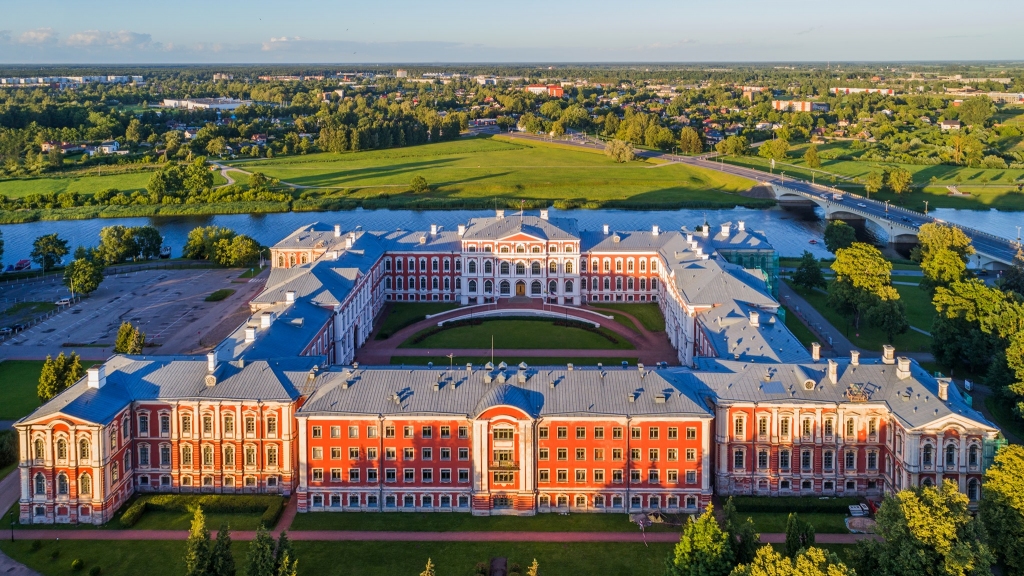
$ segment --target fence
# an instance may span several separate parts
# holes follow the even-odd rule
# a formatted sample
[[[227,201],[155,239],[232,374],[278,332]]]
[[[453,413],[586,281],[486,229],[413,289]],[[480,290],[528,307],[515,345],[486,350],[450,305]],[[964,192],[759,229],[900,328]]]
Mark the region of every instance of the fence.
[[[104,270],[104,275],[107,276],[139,271],[146,270],[199,268],[217,268],[217,265],[208,261],[196,260],[198,261],[150,262],[146,263],[108,266]],[[50,282],[63,281],[63,270],[55,272],[41,273],[35,276],[14,278],[0,281],[0,288],[14,287],[23,285]]]
[[[70,303],[66,305],[60,306],[53,310],[47,312],[29,320],[24,321],[11,326],[2,328],[2,330],[10,330],[10,333],[0,333],[0,342],[5,342],[15,336],[19,333],[39,324],[66,310],[71,308],[81,301],[81,296],[77,295],[68,299]],[[4,298],[4,303],[11,302],[15,304],[20,300]],[[20,301],[26,302],[31,301],[27,298]]]

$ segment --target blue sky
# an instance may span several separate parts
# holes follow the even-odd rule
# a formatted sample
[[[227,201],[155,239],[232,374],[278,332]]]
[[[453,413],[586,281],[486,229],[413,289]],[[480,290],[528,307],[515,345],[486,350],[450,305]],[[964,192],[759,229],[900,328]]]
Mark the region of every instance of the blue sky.
[[[1019,32],[1024,20],[1024,2],[1009,0],[864,0],[843,2],[775,0],[692,1],[522,0],[518,2],[469,2],[454,0],[333,0],[221,1],[173,0],[169,2],[107,0],[103,2],[0,0],[0,63],[350,63],[423,62],[633,62],[925,60],[1024,60],[1024,40]]]

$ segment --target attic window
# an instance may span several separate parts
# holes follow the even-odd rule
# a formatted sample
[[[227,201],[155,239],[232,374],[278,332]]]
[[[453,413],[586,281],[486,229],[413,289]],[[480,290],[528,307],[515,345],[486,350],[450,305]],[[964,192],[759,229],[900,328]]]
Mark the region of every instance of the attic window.
[[[809,379],[804,381],[804,389],[808,391],[814,390],[815,386],[815,382]]]

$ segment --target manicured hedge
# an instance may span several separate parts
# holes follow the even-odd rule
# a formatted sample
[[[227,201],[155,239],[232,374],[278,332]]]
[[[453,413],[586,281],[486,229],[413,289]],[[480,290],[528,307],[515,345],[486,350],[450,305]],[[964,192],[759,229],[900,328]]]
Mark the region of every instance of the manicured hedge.
[[[848,514],[849,506],[861,503],[860,499],[848,497],[833,498],[803,497],[768,497],[741,496],[732,498],[738,512],[799,513],[837,513]]]
[[[284,508],[285,501],[284,497],[269,495],[214,495],[154,494],[141,496],[130,505],[121,516],[120,523],[126,527],[132,527],[147,510],[162,511],[191,511],[200,506],[207,513],[261,513],[261,522],[270,529],[275,525]]]

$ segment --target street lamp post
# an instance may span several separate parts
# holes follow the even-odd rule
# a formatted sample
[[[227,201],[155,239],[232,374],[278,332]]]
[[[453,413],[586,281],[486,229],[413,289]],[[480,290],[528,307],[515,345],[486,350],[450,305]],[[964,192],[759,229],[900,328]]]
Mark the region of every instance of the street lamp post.
[[[885,212],[888,213],[888,209],[890,201],[891,200],[885,200]]]
[[[925,213],[927,216],[928,210],[928,205],[929,201],[925,200],[924,202],[925,206]]]

